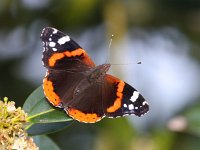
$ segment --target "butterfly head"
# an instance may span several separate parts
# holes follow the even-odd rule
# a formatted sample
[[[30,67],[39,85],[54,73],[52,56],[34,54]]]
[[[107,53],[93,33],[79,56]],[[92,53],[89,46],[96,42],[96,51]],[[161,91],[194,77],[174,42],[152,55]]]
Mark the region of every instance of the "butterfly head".
[[[94,68],[91,72],[89,76],[89,80],[93,82],[102,82],[102,80],[103,80],[111,65],[109,64],[104,64],[100,65]]]

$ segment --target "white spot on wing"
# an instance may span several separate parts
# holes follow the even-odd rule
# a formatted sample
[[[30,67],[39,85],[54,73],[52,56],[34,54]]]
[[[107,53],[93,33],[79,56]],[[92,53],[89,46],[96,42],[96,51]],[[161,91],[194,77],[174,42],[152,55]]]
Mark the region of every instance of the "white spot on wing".
[[[129,110],[133,110],[134,109],[134,105],[132,104],[131,104],[128,106]]]
[[[52,48],[53,51],[57,51],[57,49],[56,48]]]
[[[133,102],[135,102],[139,96],[139,92],[135,91],[134,91],[132,96],[130,100]]]
[[[54,42],[50,42],[49,45],[51,47],[55,47],[56,43]]]
[[[58,40],[58,42],[60,45],[65,44],[65,43],[70,41],[70,37],[69,36],[65,36],[61,38]]]
[[[126,108],[127,108],[127,104],[122,105]]]
[[[123,114],[123,116],[129,116],[131,114]]]
[[[48,74],[48,70],[45,75],[45,77],[47,77],[49,73]]]
[[[57,29],[53,28],[54,32],[53,30],[53,34],[55,34],[59,31]]]
[[[148,106],[148,104],[145,100],[142,104],[143,106],[147,104]]]

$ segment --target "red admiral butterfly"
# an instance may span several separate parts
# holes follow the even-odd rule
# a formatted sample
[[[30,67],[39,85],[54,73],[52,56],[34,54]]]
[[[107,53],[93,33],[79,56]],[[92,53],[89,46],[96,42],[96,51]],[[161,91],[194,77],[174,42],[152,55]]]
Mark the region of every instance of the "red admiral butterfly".
[[[47,69],[46,75],[43,81],[43,87],[45,96],[48,100],[53,106],[63,108],[70,117],[81,122],[88,123],[94,123],[101,120],[104,117],[112,118],[135,114],[136,116],[140,116],[148,112],[149,108],[148,104],[142,96],[133,87],[121,80],[113,76],[105,73],[109,70],[111,64],[103,64],[96,67],[94,63],[83,49],[73,40],[68,36],[54,28],[48,27],[43,29],[41,36],[44,45],[43,56],[42,60],[44,65]]]

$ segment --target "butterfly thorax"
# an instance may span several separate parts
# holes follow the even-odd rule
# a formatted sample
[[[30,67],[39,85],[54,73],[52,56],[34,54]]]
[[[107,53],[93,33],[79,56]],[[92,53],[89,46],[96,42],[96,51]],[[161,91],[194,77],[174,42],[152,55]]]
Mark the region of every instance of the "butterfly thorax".
[[[111,65],[109,64],[104,64],[100,65],[91,70],[90,75],[89,73],[88,79],[91,83],[95,83],[100,82],[100,84],[103,80],[106,74],[106,73],[109,69]]]
[[[103,64],[101,65],[100,65],[92,69],[88,72],[87,73],[87,78],[84,79],[80,81],[80,82],[77,86],[74,91],[73,98],[74,98],[79,95],[79,94],[83,92],[88,88],[94,84],[99,83],[99,84],[103,83],[104,79],[105,76],[107,71],[109,70],[110,66],[110,64]]]

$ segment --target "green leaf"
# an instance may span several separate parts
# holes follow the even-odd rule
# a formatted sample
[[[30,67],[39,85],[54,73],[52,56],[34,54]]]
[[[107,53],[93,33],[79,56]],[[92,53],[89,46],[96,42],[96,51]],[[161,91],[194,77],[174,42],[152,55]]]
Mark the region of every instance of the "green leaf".
[[[60,149],[56,144],[55,142],[51,140],[48,136],[43,135],[41,136],[35,136],[33,137],[34,141],[39,148],[41,150],[45,150],[49,149],[50,150],[50,149],[55,150],[60,150]]]
[[[37,102],[45,98],[43,91],[42,86],[39,87],[31,93],[25,102],[23,106],[23,111],[24,109],[26,113],[29,113],[34,105],[38,103]]]
[[[46,99],[43,93],[43,90],[41,86],[35,90],[27,99],[24,104],[23,108],[28,115],[27,121],[29,122],[29,123],[25,129],[31,134],[33,135],[40,134],[50,133],[65,127],[69,124],[65,123],[72,120],[62,109],[58,109],[52,106]],[[45,126],[45,128],[42,127]]]
[[[70,126],[72,122],[58,122],[54,123],[49,123],[47,124],[43,123],[31,124],[24,129],[26,129],[28,134],[33,136],[36,135],[47,134],[59,131],[69,126],[69,124]]]
[[[197,104],[196,104],[188,109],[185,113],[185,115],[187,122],[188,126],[186,130],[188,130],[186,131],[192,134],[200,136],[200,114],[199,116],[200,112],[200,103],[199,103]]]

